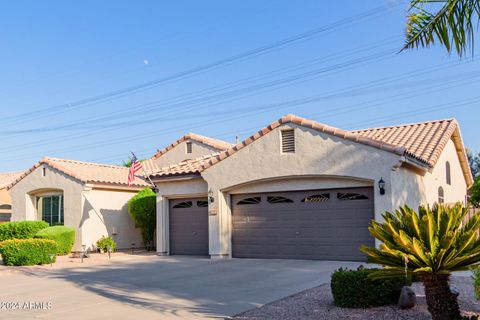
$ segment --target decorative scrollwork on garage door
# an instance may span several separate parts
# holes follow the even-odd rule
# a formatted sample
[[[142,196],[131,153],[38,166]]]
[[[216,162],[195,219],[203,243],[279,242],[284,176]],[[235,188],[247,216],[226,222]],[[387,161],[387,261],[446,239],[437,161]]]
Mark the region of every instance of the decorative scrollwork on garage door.
[[[316,194],[308,196],[301,200],[301,202],[310,203],[317,203],[328,202],[330,199],[330,194],[328,193],[324,193],[322,194]]]
[[[340,200],[344,201],[355,200],[365,200],[369,199],[368,197],[362,194],[356,193],[337,193],[337,199]]]
[[[192,201],[184,201],[186,202],[181,202],[173,206],[173,208],[191,208],[193,204]]]
[[[237,202],[237,205],[242,205],[255,204],[259,204],[261,201],[261,197],[250,197],[241,200]]]
[[[267,198],[267,202],[272,204],[285,203],[292,203],[295,202],[291,199],[285,197],[279,196],[268,196]]]

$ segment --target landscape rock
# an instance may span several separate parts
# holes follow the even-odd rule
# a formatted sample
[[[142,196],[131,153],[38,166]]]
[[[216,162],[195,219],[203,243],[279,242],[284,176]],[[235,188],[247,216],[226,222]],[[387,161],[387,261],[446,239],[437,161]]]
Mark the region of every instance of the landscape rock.
[[[414,290],[409,286],[404,286],[403,288],[402,286],[401,294],[399,298],[398,305],[401,309],[408,309],[413,308],[416,304],[416,296]]]

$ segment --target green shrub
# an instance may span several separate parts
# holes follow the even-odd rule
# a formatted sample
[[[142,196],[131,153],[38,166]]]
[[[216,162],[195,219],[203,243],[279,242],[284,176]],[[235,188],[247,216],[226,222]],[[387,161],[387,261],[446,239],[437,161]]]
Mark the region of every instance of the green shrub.
[[[134,220],[137,226],[140,227],[143,241],[146,247],[149,249],[153,243],[154,235],[156,227],[156,194],[151,189],[147,188],[140,191],[133,197],[129,201],[128,206],[129,212],[131,216]]]
[[[472,273],[473,283],[475,294],[477,300],[480,300],[480,267],[476,267],[471,269]]]
[[[0,224],[0,242],[11,239],[22,239],[33,238],[36,233],[40,230],[47,228],[49,226],[47,222],[41,221],[15,221],[13,222],[9,222]]]
[[[101,252],[106,252],[108,251],[107,247],[110,246],[113,253],[114,249],[115,251],[116,244],[114,240],[110,237],[101,236],[103,237],[96,242],[97,249],[101,250]]]
[[[335,305],[339,307],[354,308],[366,308],[397,303],[400,295],[401,289],[405,284],[405,278],[381,279],[373,279],[369,278],[370,274],[379,269],[366,269],[350,270],[341,268],[332,273],[331,284],[331,288]]]
[[[0,253],[2,256],[4,264],[10,266],[20,266],[31,265],[46,264],[50,263],[49,254],[55,253],[57,247],[55,241],[47,239],[10,239],[12,240],[7,240],[0,243]]]
[[[75,237],[75,229],[63,226],[52,226],[54,227],[49,227],[41,230],[36,233],[35,238],[48,239],[52,240],[56,242],[57,248],[55,252],[58,255],[65,255],[70,253],[72,249],[74,243]]]

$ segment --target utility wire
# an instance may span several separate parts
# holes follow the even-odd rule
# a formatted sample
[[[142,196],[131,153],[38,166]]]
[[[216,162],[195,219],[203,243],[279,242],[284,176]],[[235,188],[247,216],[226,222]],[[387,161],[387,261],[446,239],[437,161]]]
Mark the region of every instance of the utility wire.
[[[39,110],[12,116],[3,117],[0,121],[0,123],[7,123],[13,120],[37,119],[55,114],[61,113],[82,107],[93,103],[104,102],[113,98],[117,98],[151,89],[161,85],[169,83],[207,72],[255,57],[271,52],[299,42],[311,39],[325,32],[336,30],[347,25],[351,26],[385,13],[388,9],[383,5],[373,9],[348,17],[327,25],[304,32],[257,48],[210,63],[171,75],[137,85],[82,99],[72,102],[54,106],[43,108]]]

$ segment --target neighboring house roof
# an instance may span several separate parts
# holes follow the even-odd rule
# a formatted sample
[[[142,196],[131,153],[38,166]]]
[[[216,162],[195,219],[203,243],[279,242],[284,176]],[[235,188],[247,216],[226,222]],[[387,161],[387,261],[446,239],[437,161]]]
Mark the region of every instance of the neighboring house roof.
[[[324,133],[400,155],[414,159],[426,166],[432,168],[434,167],[447,142],[452,139],[455,145],[467,185],[471,186],[473,182],[457,121],[453,119],[423,122],[419,123],[362,130],[349,131],[343,130],[290,114],[272,123],[244,141],[226,150],[207,157],[203,160],[195,163],[195,172],[201,172],[235,153],[283,124],[292,123],[305,127],[314,129]],[[181,168],[189,168],[187,173],[192,174],[192,167],[175,166],[175,175],[182,174]],[[157,172],[156,176],[169,174]]]
[[[156,154],[150,159],[156,159],[158,158],[179,144],[185,141],[191,140],[199,142],[221,151],[227,150],[233,146],[233,144],[220,140],[211,138],[204,136],[192,133],[188,133],[170,145],[165,148],[161,150],[157,150]]]
[[[129,168],[121,166],[103,164],[64,159],[45,157],[28,170],[23,173],[8,185],[9,190],[11,188],[37,168],[44,164],[49,166],[71,177],[84,183],[95,183],[119,185],[128,185],[127,180]],[[136,176],[132,186],[145,187],[150,185],[142,177]]]
[[[152,177],[171,176],[179,175],[194,174],[199,173],[203,166],[213,157],[218,156],[218,153],[207,155],[198,158],[192,159],[188,159],[176,164],[164,167],[160,167],[153,165],[145,173]]]
[[[6,173],[0,173],[0,189],[2,189],[6,187],[22,175],[23,172],[8,172]]]

